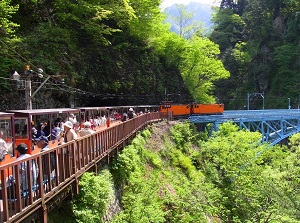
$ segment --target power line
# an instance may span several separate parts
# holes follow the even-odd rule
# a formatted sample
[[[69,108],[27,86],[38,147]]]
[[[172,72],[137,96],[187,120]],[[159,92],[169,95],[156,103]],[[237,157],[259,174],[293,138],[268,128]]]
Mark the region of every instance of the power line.
[[[133,97],[138,98],[149,97],[155,97],[155,95],[143,95],[139,94],[135,95],[129,94],[119,94],[99,93],[86,91],[76,88],[63,84],[52,83],[54,82],[50,80],[48,81],[53,85],[57,87],[56,90],[60,90],[71,94],[79,94],[87,96],[100,97],[104,98],[105,97],[115,98],[126,97]],[[5,46],[19,57],[19,59],[8,53],[8,55],[15,60],[23,63],[24,61],[31,66],[37,69],[39,68],[36,66],[23,56],[12,48],[7,44],[1,40],[0,41],[1,43],[5,45]],[[53,76],[45,73],[44,77],[50,76],[51,79],[57,81]],[[8,80],[15,80],[11,78],[7,78],[1,77],[0,78]],[[42,82],[31,82],[35,84],[41,83]],[[19,60],[20,57],[23,61]],[[68,90],[64,89],[68,87]],[[45,83],[48,84],[50,83]]]

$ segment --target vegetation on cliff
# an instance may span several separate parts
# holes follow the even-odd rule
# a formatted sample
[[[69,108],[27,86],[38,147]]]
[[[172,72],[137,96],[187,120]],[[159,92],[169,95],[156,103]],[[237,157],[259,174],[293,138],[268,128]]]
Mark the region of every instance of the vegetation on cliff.
[[[121,105],[132,104],[157,104],[166,99],[176,102],[213,102],[217,99],[213,95],[214,81],[229,77],[229,72],[225,70],[217,56],[219,52],[218,47],[207,39],[201,37],[201,33],[197,33],[193,41],[187,40],[171,32],[168,25],[164,23],[164,17],[160,8],[160,0],[119,0],[111,1],[103,0],[99,1],[85,0],[76,1],[70,0],[56,0],[52,1],[34,0],[23,1],[11,0],[3,0],[0,4],[5,19],[0,21],[2,29],[0,37],[0,65],[2,72],[0,73],[1,83],[0,93],[2,102],[0,109],[24,109],[24,84],[11,80],[11,76],[16,70],[24,80],[24,67],[28,64],[34,73],[40,66],[44,71],[44,77],[51,76],[33,99],[34,108],[81,106]],[[32,76],[32,87],[35,91],[41,84],[45,80]],[[10,98],[19,98],[19,102],[11,102]]]
[[[216,93],[218,98],[225,103],[227,109],[242,109],[247,107],[247,93],[261,93],[265,95],[263,99],[260,94],[250,95],[250,109],[263,109],[263,100],[265,100],[265,108],[288,108],[289,105],[288,100],[289,97],[292,108],[298,108],[300,104],[299,89],[299,79],[300,57],[299,38],[300,34],[299,21],[299,17],[300,5],[298,0],[276,0],[272,1],[262,0],[254,0],[250,1],[244,0],[222,0],[220,7],[213,19],[215,26],[213,31],[209,38],[220,46],[222,60],[226,68],[231,74],[231,78],[217,82]]]
[[[104,200],[103,204],[108,204],[111,192],[106,186],[114,184],[120,189],[122,195],[120,201],[122,210],[109,221],[114,223],[133,222],[206,222],[217,218],[224,222],[300,222],[299,207],[299,146],[300,134],[291,136],[289,146],[276,146],[270,147],[266,144],[260,144],[261,134],[256,132],[247,132],[230,123],[226,123],[221,126],[219,131],[214,133],[212,137],[208,137],[196,131],[194,127],[187,123],[161,123],[143,132],[133,140],[131,145],[127,146],[114,162],[110,169],[112,177],[102,177],[101,185],[106,185],[102,191],[106,191],[106,195],[98,197]],[[79,196],[80,202],[87,205],[73,206],[76,214],[81,212],[81,216],[97,213],[98,218],[88,222],[103,222],[103,209],[99,210],[100,205],[92,205],[89,196]],[[88,186],[87,182],[82,182],[80,189],[84,194],[95,194],[93,200],[98,196],[95,192],[95,188]],[[91,178],[85,178],[80,179],[84,181]],[[75,218],[77,222],[83,222]]]

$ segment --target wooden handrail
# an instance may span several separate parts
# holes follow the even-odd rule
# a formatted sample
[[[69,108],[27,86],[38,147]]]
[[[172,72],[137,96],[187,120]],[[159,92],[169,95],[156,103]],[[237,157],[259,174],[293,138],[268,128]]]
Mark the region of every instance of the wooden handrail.
[[[44,210],[46,205],[52,198],[63,190],[69,185],[74,185],[78,190],[78,178],[85,172],[93,167],[105,157],[109,157],[109,154],[113,152],[119,147],[125,145],[126,140],[134,135],[142,128],[152,122],[162,118],[162,114],[158,112],[155,112],[142,115],[122,123],[103,129],[92,134],[53,148],[47,151],[41,153],[37,153],[28,158],[16,161],[14,157],[10,157],[10,162],[4,163],[0,166],[0,175],[2,191],[0,193],[2,199],[0,206],[0,222],[14,222],[27,217],[39,209]],[[37,177],[34,176],[33,165],[33,161],[37,166]],[[26,174],[19,171],[22,166],[26,168]],[[55,155],[55,162],[51,161],[51,153]],[[27,183],[25,187],[19,185]],[[45,210],[43,214],[47,214]]]

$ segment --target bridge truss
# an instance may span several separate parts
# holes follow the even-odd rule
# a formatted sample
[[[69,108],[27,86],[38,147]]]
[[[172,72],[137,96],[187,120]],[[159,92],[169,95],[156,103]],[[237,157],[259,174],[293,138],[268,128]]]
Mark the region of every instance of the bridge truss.
[[[221,115],[212,115],[202,116],[194,115],[189,117],[189,120],[193,123],[201,125],[208,129],[212,130],[217,131],[220,124],[227,122],[231,122],[235,123],[242,129],[246,129],[250,131],[259,131],[262,135],[262,142],[269,142],[274,145],[285,139],[290,136],[300,131],[300,109],[279,109],[277,110],[244,110],[226,111]]]

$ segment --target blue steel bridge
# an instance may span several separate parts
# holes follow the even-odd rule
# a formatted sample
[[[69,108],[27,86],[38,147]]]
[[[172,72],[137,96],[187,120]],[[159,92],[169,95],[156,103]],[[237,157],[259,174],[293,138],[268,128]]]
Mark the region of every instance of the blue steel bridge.
[[[300,131],[300,109],[273,109],[271,110],[236,110],[226,111],[221,115],[208,115],[204,116],[194,115],[189,117],[189,121],[195,124],[200,125],[206,128],[214,131],[218,130],[219,125],[226,122],[231,122],[235,123],[242,129],[246,129],[250,131],[259,131],[262,135],[262,142],[269,142],[273,145],[277,144],[282,140]]]

